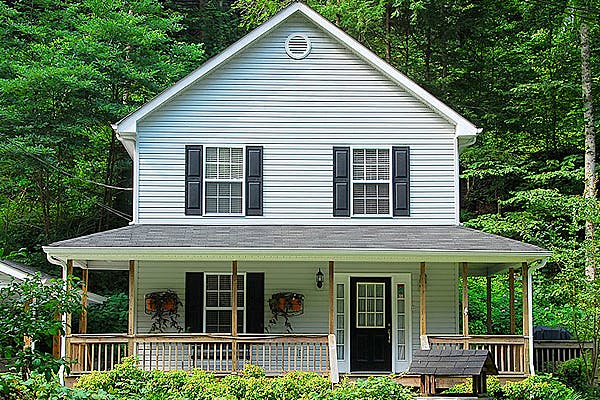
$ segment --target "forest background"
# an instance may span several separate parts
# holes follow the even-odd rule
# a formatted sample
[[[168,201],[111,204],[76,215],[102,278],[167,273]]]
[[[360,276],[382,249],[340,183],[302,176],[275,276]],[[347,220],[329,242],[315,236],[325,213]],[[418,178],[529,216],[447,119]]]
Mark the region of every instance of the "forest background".
[[[527,0],[311,0],[308,4],[419,84],[483,129],[475,144],[461,155],[461,220],[465,225],[542,246],[555,252],[545,269],[535,275],[534,292],[535,325],[569,326],[573,313],[564,292],[567,270],[585,275],[584,228],[577,205],[584,191],[584,117],[582,101],[580,23],[588,24],[590,31],[593,95],[600,75],[600,1]],[[221,51],[290,2],[282,0],[2,0],[0,10],[0,258],[10,258],[58,275],[58,269],[46,262],[41,246],[55,241],[127,225],[131,218],[131,161],[113,133],[112,124]],[[90,274],[90,290],[109,296],[108,304],[89,319],[91,333],[126,328],[127,277],[123,274],[104,271]],[[508,282],[501,275],[492,281],[493,300],[492,333],[509,333]],[[470,279],[470,316],[472,333],[486,333],[485,279]]]

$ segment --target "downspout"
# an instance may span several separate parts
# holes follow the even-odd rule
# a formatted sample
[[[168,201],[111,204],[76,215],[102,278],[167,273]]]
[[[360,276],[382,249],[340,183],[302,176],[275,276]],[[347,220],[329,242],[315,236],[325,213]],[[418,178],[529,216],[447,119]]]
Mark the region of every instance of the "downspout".
[[[60,357],[65,360],[66,357],[66,336],[61,334],[60,349]],[[67,290],[67,268],[66,264],[60,263],[62,271],[62,278],[64,282],[64,289]],[[60,383],[63,387],[65,384],[65,368],[62,364],[59,369],[59,377]],[[61,316],[62,325],[63,327],[63,331],[66,332],[67,316],[64,312]]]
[[[532,283],[533,273],[538,270],[544,267],[547,263],[547,259],[543,259],[540,264],[535,267],[529,268],[528,273],[528,296],[527,300],[529,309],[530,310],[528,318],[529,331],[530,335],[528,339],[529,341],[529,367],[531,375],[535,375],[534,359],[533,320],[533,287]]]

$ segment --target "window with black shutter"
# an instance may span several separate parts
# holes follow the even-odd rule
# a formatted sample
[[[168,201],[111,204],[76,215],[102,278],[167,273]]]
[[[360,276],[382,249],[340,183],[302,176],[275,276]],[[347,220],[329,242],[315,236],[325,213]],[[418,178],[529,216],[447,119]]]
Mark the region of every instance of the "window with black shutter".
[[[199,145],[191,145],[185,147],[185,165],[186,169],[185,184],[185,213],[188,215],[202,215],[203,194],[203,146]]]
[[[350,180],[349,174],[350,166],[350,147],[333,147],[333,215],[336,217],[350,217],[350,188],[349,184]]]
[[[410,216],[410,154],[409,147],[395,146],[394,147],[372,148],[362,148],[334,147],[333,196],[333,216],[349,216],[352,209],[352,216]]]
[[[409,147],[395,147],[392,148],[392,181],[393,203],[393,216],[410,216],[410,183],[409,179],[410,175],[410,154]]]
[[[190,145],[185,148],[186,153],[185,198],[185,215],[201,215],[214,216],[223,215],[244,216],[263,216],[263,150],[261,146],[235,147]]]

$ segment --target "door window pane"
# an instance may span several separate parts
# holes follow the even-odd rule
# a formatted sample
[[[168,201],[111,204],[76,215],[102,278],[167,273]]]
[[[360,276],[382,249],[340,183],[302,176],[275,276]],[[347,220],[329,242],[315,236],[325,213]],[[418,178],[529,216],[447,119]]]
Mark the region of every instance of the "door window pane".
[[[385,327],[385,305],[384,292],[385,284],[377,282],[357,282],[357,328],[381,328]]]

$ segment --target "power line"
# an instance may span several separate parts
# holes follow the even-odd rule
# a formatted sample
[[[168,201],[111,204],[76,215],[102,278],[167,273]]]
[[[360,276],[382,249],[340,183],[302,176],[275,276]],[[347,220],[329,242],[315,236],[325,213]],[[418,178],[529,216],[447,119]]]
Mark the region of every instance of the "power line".
[[[10,143],[14,145],[19,148],[23,151],[29,156],[33,158],[44,165],[52,168],[70,177],[84,181],[90,183],[96,184],[100,186],[120,190],[133,190],[130,188],[122,188],[114,186],[99,183],[74,176],[66,171],[63,170],[55,166],[36,156],[25,149],[17,143],[12,142]],[[69,185],[64,185],[71,189],[77,191],[80,195],[87,199],[91,201],[96,205],[117,216],[124,219],[129,222],[133,221],[132,220],[132,215],[126,213],[118,210],[109,206],[98,202],[86,194],[82,193],[80,189]],[[8,148],[6,143],[0,143],[5,149],[9,149]]]
[[[121,190],[128,191],[132,191],[132,187],[120,187],[106,184],[89,180],[72,174],[52,164],[32,153],[17,143],[9,140],[9,143],[17,147],[21,150],[27,155],[48,167],[53,169],[62,174],[71,178],[81,180],[81,181],[95,185],[109,189]],[[5,145],[5,149],[9,149],[5,143],[1,143],[4,147]]]

